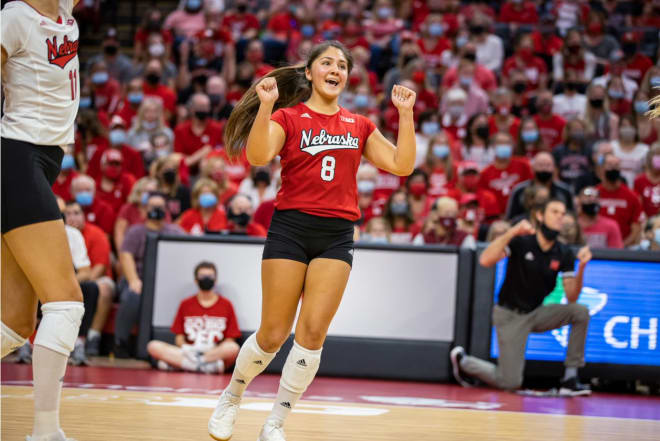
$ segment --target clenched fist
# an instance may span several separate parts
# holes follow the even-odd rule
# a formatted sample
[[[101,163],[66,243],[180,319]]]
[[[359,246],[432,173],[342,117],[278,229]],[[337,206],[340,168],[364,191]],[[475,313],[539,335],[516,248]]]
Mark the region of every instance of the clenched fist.
[[[391,96],[392,102],[396,108],[400,111],[408,110],[412,111],[415,102],[416,96],[415,92],[403,86],[395,85],[392,90],[392,94]]]
[[[278,88],[276,79],[272,77],[267,77],[258,82],[255,88],[257,94],[262,104],[274,104],[277,100],[279,96]]]

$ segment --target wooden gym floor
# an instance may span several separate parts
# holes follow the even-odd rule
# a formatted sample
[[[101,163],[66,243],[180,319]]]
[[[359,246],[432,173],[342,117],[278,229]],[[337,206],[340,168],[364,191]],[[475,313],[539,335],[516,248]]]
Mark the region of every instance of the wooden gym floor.
[[[560,440],[627,441],[660,440],[660,398],[596,393],[593,397],[572,398],[525,397],[486,389],[463,389],[455,385],[327,378],[318,378],[295,409],[285,427],[288,441],[401,441]],[[210,440],[206,426],[219,392],[227,383],[229,376],[213,376],[134,369],[68,367],[62,403],[62,424],[68,435],[80,441],[113,440],[155,441]],[[32,398],[30,366],[2,363],[1,440],[24,440],[31,428]],[[254,441],[270,408],[279,377],[265,374],[254,381],[244,399],[232,441]]]

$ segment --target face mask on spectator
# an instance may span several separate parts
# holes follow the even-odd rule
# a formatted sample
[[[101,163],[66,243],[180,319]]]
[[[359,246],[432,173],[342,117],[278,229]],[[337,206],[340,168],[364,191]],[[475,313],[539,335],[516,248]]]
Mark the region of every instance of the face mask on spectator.
[[[119,49],[117,45],[111,44],[106,46],[105,45],[104,50],[105,54],[109,56],[113,56],[117,54]]]
[[[222,170],[216,170],[211,174],[211,178],[217,183],[224,183],[224,182],[226,175],[224,171]]]
[[[584,132],[579,131],[581,132],[574,132],[569,135],[569,141],[579,145],[583,145],[585,141],[585,136]]]
[[[236,7],[238,12],[241,14],[244,14],[247,10],[247,5],[245,4],[238,4]]]
[[[375,188],[375,184],[373,181],[369,180],[361,180],[357,182],[358,193],[361,194],[371,194],[374,192]]]
[[[628,126],[623,126],[625,127],[620,127],[619,132],[621,139],[629,141],[634,140],[636,134],[636,130],[634,127]]]
[[[452,217],[438,217],[437,222],[439,224],[446,230],[450,232],[454,231],[456,227],[456,218]]]
[[[433,121],[425,121],[421,126],[421,130],[424,135],[429,136],[433,135],[439,131],[439,125],[437,122]]]
[[[567,91],[575,91],[579,89],[580,83],[571,81],[569,81],[565,83],[565,87]]]
[[[96,85],[101,85],[107,83],[109,79],[109,76],[107,72],[103,71],[93,73],[91,79],[93,84]]]
[[[136,106],[142,103],[143,99],[144,98],[143,93],[139,92],[130,92],[127,97],[130,104]]]
[[[622,91],[610,89],[608,92],[610,98],[615,99],[620,99],[624,98],[624,94]]]
[[[558,236],[560,232],[559,230],[555,230],[550,228],[543,222],[541,225],[541,232],[544,237],[549,241],[554,241]]]
[[[195,111],[194,113],[194,117],[200,121],[204,122],[205,121],[210,117],[210,112],[208,111]]]
[[[221,94],[209,94],[209,99],[212,107],[216,107],[220,104],[223,99],[223,95]]]
[[[451,116],[455,118],[459,118],[462,114],[464,111],[464,105],[451,105],[448,107],[448,111]]]
[[[429,34],[434,37],[439,37],[443,35],[444,29],[443,25],[440,23],[431,23],[429,27]]]
[[[589,101],[592,107],[598,109],[602,108],[604,103],[604,99],[602,98],[592,98],[594,99],[590,99]]]
[[[465,54],[464,52],[463,58],[469,61],[474,62],[476,61],[476,53],[472,52],[466,52]]]
[[[432,151],[434,156],[439,159],[445,159],[449,156],[450,152],[450,149],[448,145],[444,144],[439,144],[441,145],[434,145]]]
[[[301,32],[304,38],[310,38],[315,35],[315,30],[314,26],[309,24],[302,25]]]
[[[245,227],[249,224],[250,220],[250,215],[247,213],[242,213],[238,214],[232,213],[234,212],[230,210],[230,212],[228,216],[229,220],[236,225],[241,227]]]
[[[654,169],[656,170],[660,170],[660,155],[654,155],[651,162]]]
[[[368,107],[369,101],[369,99],[367,95],[363,94],[359,94],[355,96],[354,103],[357,108],[364,108]]]
[[[553,173],[549,171],[536,171],[535,173],[535,177],[539,182],[544,184],[552,180],[553,176]]]
[[[149,46],[149,52],[150,56],[157,58],[162,57],[165,53],[165,46],[161,43],[154,43]]]
[[[479,175],[477,174],[468,174],[470,175],[465,175],[462,177],[463,183],[463,185],[467,191],[471,192],[475,192],[477,190],[479,181]]]
[[[630,43],[625,43],[622,45],[622,49],[624,53],[627,57],[632,57],[637,51],[637,44],[633,42],[632,43],[628,42]]]
[[[166,217],[166,213],[164,209],[161,207],[155,207],[148,211],[147,215],[148,219],[156,221],[160,221],[164,219]]]
[[[149,197],[149,193],[147,192],[143,192],[141,198],[141,204],[144,205],[142,206],[147,205]]]
[[[531,143],[536,142],[539,138],[539,134],[538,130],[524,130],[526,131],[522,131],[521,136],[522,140],[527,143]]]
[[[252,83],[252,79],[250,78],[237,78],[236,82],[240,87],[244,89],[248,89],[251,87]]]
[[[495,145],[495,156],[499,159],[508,159],[511,157],[512,153],[512,148],[510,145],[506,144]]]
[[[270,185],[271,177],[269,172],[265,170],[260,170],[255,173],[253,180],[253,181],[256,186],[259,183],[263,183],[267,186]]]
[[[87,96],[83,97],[81,97],[79,101],[79,108],[84,109],[86,109],[91,108],[92,102],[92,101],[91,97]]]
[[[469,41],[467,36],[460,36],[456,38],[456,46],[457,48],[461,48]]]
[[[385,244],[389,243],[389,242],[386,236],[376,237],[370,236],[368,235],[366,239],[366,241],[370,243],[381,244]]]
[[[150,86],[155,86],[159,84],[161,76],[159,73],[155,72],[150,72],[145,75],[145,79]]]
[[[583,213],[589,216],[595,216],[599,213],[600,209],[599,203],[595,203],[591,202],[593,203],[585,203],[581,204],[581,208]]]
[[[212,193],[202,193],[199,197],[199,205],[203,208],[208,208],[213,207],[217,205],[218,201],[217,197]]]
[[[418,182],[416,183],[412,183],[409,187],[410,194],[418,198],[426,194],[426,185],[422,182]]]
[[[158,122],[156,121],[142,121],[142,126],[145,130],[150,131],[151,131],[157,128],[158,126]]]
[[[466,87],[470,87],[473,81],[473,78],[469,76],[460,76],[459,78],[459,82],[461,86]]]
[[[594,35],[598,35],[602,32],[603,26],[601,23],[597,22],[593,22],[588,25],[587,30],[590,34]]]
[[[512,88],[515,93],[519,94],[523,93],[526,89],[527,87],[526,83],[522,82],[518,82],[514,83]]]
[[[120,165],[106,165],[103,169],[103,175],[107,178],[114,181],[118,179],[119,178],[121,174],[122,168]]]
[[[160,20],[156,19],[150,19],[147,25],[147,29],[152,32],[159,32],[161,29],[161,24]]]
[[[187,0],[186,3],[185,7],[186,11],[190,12],[191,13],[196,13],[200,11],[202,7],[202,0]]]
[[[579,53],[581,49],[581,45],[579,43],[577,44],[571,44],[567,46],[570,53],[574,55],[578,54]]]
[[[656,87],[660,87],[660,76],[654,76],[650,78],[650,85],[655,88]]]
[[[379,17],[382,19],[386,19],[390,17],[392,15],[392,11],[391,8],[387,7],[380,7],[377,12]]]
[[[469,28],[470,32],[476,35],[479,35],[485,31],[485,26],[481,25],[471,25]]]
[[[197,279],[197,283],[201,291],[208,291],[212,290],[215,285],[215,279],[212,277],[208,276],[204,276]]]
[[[177,174],[176,170],[172,169],[168,169],[163,172],[163,178],[164,182],[170,185],[174,184],[176,182]]]
[[[92,205],[94,200],[94,194],[93,192],[85,191],[81,191],[76,194],[75,197],[76,202],[83,207],[87,207]]]
[[[396,216],[403,216],[407,214],[408,210],[408,206],[407,202],[393,202],[391,205],[390,209],[392,214]]]
[[[538,108],[540,112],[546,114],[550,114],[552,111],[552,106],[553,108],[552,102],[546,101],[542,101],[538,103]]]
[[[61,169],[64,171],[70,170],[75,168],[75,161],[73,156],[69,154],[65,154],[63,157],[61,165]]]
[[[620,177],[620,170],[616,169],[612,169],[610,170],[606,170],[605,173],[605,179],[611,183],[615,183],[619,181]]]
[[[634,108],[635,112],[639,114],[643,114],[647,112],[649,109],[648,103],[647,102],[642,100],[639,100],[634,102]]]
[[[121,145],[125,143],[126,141],[126,134],[124,130],[122,129],[114,129],[110,131],[109,138],[111,145]]]
[[[484,139],[485,141],[490,135],[490,130],[488,125],[484,124],[476,127],[476,135],[480,138]]]

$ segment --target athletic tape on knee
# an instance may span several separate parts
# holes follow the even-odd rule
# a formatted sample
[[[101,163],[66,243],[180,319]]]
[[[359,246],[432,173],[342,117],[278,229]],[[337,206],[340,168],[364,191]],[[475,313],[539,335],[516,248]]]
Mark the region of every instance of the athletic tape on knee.
[[[302,347],[294,341],[293,346],[285,362],[280,383],[282,387],[296,393],[302,394],[312,382],[319,368],[322,349],[316,350],[310,350]]]
[[[16,349],[22,346],[28,340],[22,337],[10,328],[3,323],[1,323],[1,358],[12,352]]]
[[[84,312],[83,302],[61,301],[43,304],[41,308],[43,316],[35,339],[34,344],[43,346],[61,354],[68,356],[73,349],[76,341]]]
[[[261,373],[267,367],[277,354],[277,352],[269,353],[263,351],[256,341],[256,333],[247,338],[240,351],[235,364],[235,370],[238,370],[243,377],[243,381],[248,382]]]

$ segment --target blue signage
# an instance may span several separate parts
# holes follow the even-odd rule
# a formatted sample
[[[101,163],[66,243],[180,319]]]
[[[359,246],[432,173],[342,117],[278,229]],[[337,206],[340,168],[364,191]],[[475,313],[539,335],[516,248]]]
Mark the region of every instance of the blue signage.
[[[586,343],[585,354],[585,362],[660,366],[660,352],[658,327],[660,319],[660,263],[605,260],[594,260],[589,263],[585,272],[583,287],[578,302],[588,307],[591,316]],[[569,334],[569,325],[558,329],[538,334],[530,334],[526,350],[526,360],[564,361]],[[507,259],[503,259],[496,266],[494,300],[495,304],[506,273]],[[566,303],[560,274],[554,291],[546,297],[544,304],[553,303]],[[491,336],[491,358],[498,358],[498,351],[496,331],[493,326]]]

